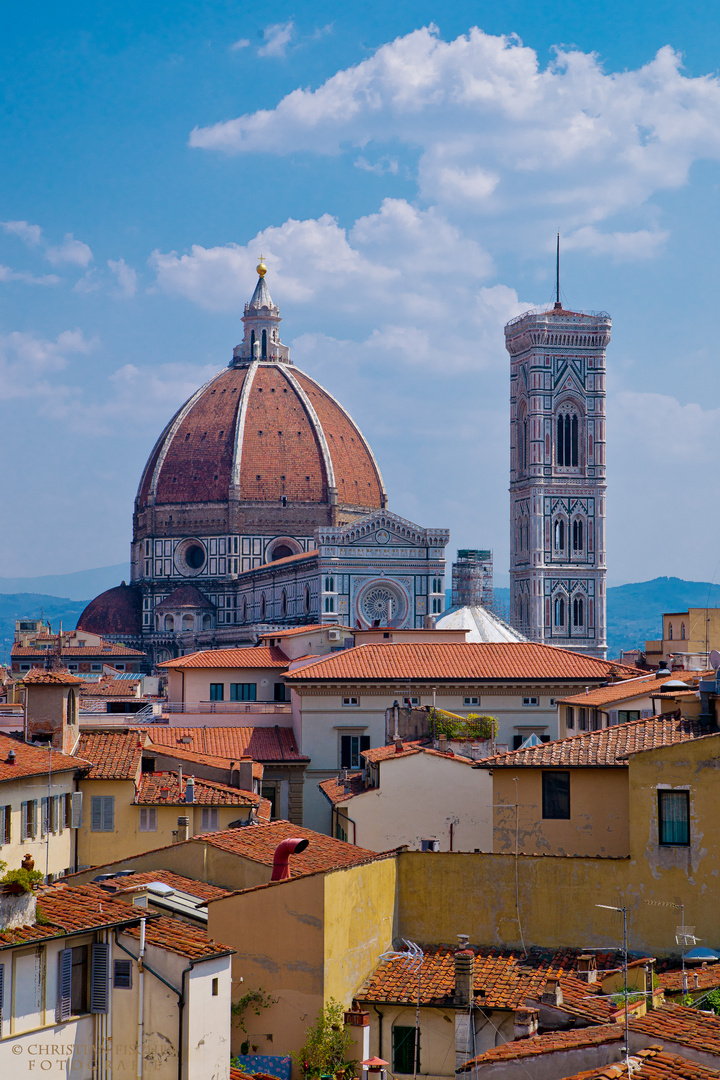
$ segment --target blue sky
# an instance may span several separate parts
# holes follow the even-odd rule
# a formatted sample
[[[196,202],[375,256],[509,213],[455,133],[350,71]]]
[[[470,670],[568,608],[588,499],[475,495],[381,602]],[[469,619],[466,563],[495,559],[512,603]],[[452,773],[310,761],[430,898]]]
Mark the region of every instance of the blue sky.
[[[451,546],[493,546],[499,584],[507,566],[508,369],[501,328],[508,317],[552,298],[554,232],[563,234],[563,299],[575,309],[607,309],[615,320],[608,360],[608,565],[611,584],[661,575],[717,581],[719,395],[715,317],[719,276],[720,18],[714,4],[689,4],[577,3],[366,3],[347,10],[327,3],[296,5],[154,3],[15,6],[5,17],[0,69],[0,437],[5,493],[0,535],[4,576],[70,572],[127,558],[133,496],[144,461],[171,412],[212,372],[225,365],[241,335],[240,314],[262,249],[293,359],[341,399],[370,440],[384,474],[393,510],[422,524],[452,528]]]

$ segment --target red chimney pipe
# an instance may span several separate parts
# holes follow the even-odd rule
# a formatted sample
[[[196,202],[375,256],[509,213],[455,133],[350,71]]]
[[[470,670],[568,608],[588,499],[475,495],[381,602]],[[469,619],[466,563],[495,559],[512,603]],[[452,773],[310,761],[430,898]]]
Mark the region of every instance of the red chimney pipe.
[[[276,848],[274,853],[273,868],[271,881],[277,881],[286,880],[291,877],[290,871],[289,860],[290,856],[304,851],[308,846],[309,840],[305,838],[299,838],[289,838],[281,842]]]

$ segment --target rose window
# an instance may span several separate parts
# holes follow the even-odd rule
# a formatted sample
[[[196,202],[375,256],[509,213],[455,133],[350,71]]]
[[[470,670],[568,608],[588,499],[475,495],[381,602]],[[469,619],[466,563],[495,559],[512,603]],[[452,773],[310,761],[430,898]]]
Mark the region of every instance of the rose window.
[[[404,605],[398,592],[390,586],[384,585],[373,585],[363,593],[359,605],[361,614],[368,623],[372,624],[377,621],[381,624],[386,624],[398,618],[403,612]]]

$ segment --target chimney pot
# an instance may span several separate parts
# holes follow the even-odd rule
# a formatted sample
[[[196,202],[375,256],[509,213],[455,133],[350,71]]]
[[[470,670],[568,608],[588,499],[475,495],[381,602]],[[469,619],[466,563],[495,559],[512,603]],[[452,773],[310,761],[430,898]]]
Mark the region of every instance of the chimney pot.
[[[396,738],[394,741],[395,752],[398,753],[402,752],[403,748],[403,744],[402,739]]]
[[[557,1007],[563,1004],[563,995],[558,979],[552,978],[547,980],[541,998],[541,1003]]]
[[[530,1038],[537,1034],[539,1023],[539,1010],[531,1008],[522,1008],[515,1011],[514,1024],[514,1039],[518,1040]]]
[[[438,750],[441,752],[447,752],[447,748],[448,742],[447,736],[443,734],[438,737]]]
[[[460,1006],[471,1006],[474,995],[474,976],[475,954],[468,946],[469,939],[467,935],[458,935],[459,946],[454,955],[454,973],[455,977],[454,992],[454,1004]]]

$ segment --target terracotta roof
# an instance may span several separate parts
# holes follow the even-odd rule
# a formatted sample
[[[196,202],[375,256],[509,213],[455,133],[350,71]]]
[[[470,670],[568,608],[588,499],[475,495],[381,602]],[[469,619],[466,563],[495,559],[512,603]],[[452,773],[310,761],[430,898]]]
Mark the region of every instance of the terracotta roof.
[[[80,615],[77,624],[77,629],[90,633],[138,636],[142,633],[142,596],[139,586],[123,584],[105,591],[91,601]]]
[[[109,697],[116,698],[122,697],[131,700],[140,700],[132,691],[140,684],[140,679],[132,682],[108,678],[97,682],[84,682],[80,692],[83,698],[92,697],[105,698]]]
[[[431,642],[395,643],[364,644],[333,654],[285,676],[286,682],[368,680],[456,681],[469,682],[508,680],[536,683],[542,681],[606,680],[610,669],[620,666],[582,654],[543,644],[527,642]],[[634,674],[636,669],[622,668],[629,674]]]
[[[65,659],[102,659],[106,657],[121,658],[125,657],[146,659],[145,653],[121,644],[104,643],[100,645],[74,646],[63,646],[61,656]],[[11,652],[12,658],[35,657],[40,657],[44,658],[52,654],[52,650],[27,646],[13,645]]]
[[[692,993],[697,989],[707,990],[720,986],[720,963],[715,963],[706,967],[687,964],[686,973],[688,992]],[[683,975],[682,968],[657,972],[659,986],[668,993],[678,993],[683,991]]]
[[[54,669],[48,670],[38,667],[32,669],[18,680],[18,685],[67,685],[72,686],[80,684],[83,680],[71,674],[67,669]]]
[[[272,571],[277,567],[307,559],[313,559],[317,557],[319,552],[316,548],[308,551],[272,560],[272,561],[245,571],[238,576],[258,574],[264,571]]]
[[[566,704],[584,706],[599,706],[638,697],[657,696],[651,692],[657,690],[671,679],[678,677],[684,682],[697,681],[698,677],[698,672],[682,672],[672,676],[664,675],[658,678],[656,672],[645,677],[625,680],[602,687],[591,689],[587,694],[580,693],[557,700],[558,704]]]
[[[545,1054],[600,1045],[622,1039],[625,1031],[620,1025],[613,1023],[561,1031],[551,1031],[530,1038],[520,1039],[502,1044],[476,1056],[462,1066],[456,1071],[465,1072],[477,1065],[533,1057]]]
[[[154,611],[160,613],[184,608],[189,609],[204,609],[215,610],[216,606],[210,599],[195,586],[190,584],[184,584],[174,589],[165,599],[155,606]]]
[[[708,734],[708,730],[700,725],[697,719],[685,719],[675,713],[620,724],[596,731],[584,733],[531,748],[512,751],[490,757],[474,764],[476,768],[526,767],[625,767],[627,755],[691,740]]]
[[[633,1054],[631,1058],[631,1080],[718,1080],[720,1073],[676,1055],[667,1053],[659,1046],[652,1046]],[[620,1080],[628,1074],[627,1066],[621,1062],[574,1074],[565,1080]]]
[[[310,759],[298,752],[292,728],[280,727],[179,727],[156,725],[151,729],[150,738],[155,746],[169,745],[178,748],[186,747],[199,752],[237,760],[242,757],[249,757],[258,762],[305,762]],[[183,743],[182,738],[190,738],[190,743]]]
[[[366,784],[362,772],[348,773],[347,785],[350,790],[346,790],[346,783],[338,776],[319,783],[319,788],[333,805],[341,803],[354,796],[371,789]]]
[[[406,757],[421,753],[425,753],[433,756],[455,761],[461,764],[473,765],[475,761],[462,755],[456,754],[451,751],[440,751],[431,746],[424,745],[419,741],[403,742],[402,750],[397,750],[393,744],[362,751],[362,756],[368,761],[374,764],[382,761]]]
[[[137,507],[141,512],[154,494],[156,505],[202,502],[227,502],[232,487],[243,502],[257,503],[270,502],[278,506],[283,494],[290,503],[330,504],[330,488],[321,437],[325,441],[333,466],[339,504],[373,509],[382,507],[384,496],[382,483],[364,439],[348,415],[314,382],[293,366],[271,363],[252,367],[254,378],[246,400],[245,423],[239,440],[237,430],[241,399],[250,367],[226,368],[215,376],[179,410],[158,441],[148,461],[138,490]],[[243,448],[239,464],[239,488],[233,485],[233,461],[237,444]],[[306,408],[309,397],[315,415]]]
[[[210,901],[229,894],[228,890],[218,886],[180,875],[165,869],[139,871],[103,882],[101,887],[105,890],[110,890],[114,888],[119,892],[123,890],[156,882],[162,882],[176,889],[202,900]]]
[[[0,733],[0,782],[16,780],[25,777],[40,775],[48,775],[49,762],[53,773],[73,771],[87,767],[89,763],[80,756],[69,756],[53,749],[51,755],[46,747],[23,742]],[[15,763],[11,764],[6,760],[11,750],[15,752]]]
[[[222,770],[229,771],[231,764],[237,766],[242,760],[251,760],[247,758],[234,759],[190,750],[183,744],[176,746],[165,744],[153,744],[148,748],[158,754],[191,764],[206,764]],[[254,779],[262,780],[264,773],[263,763],[253,761],[253,775]],[[149,737],[151,740],[155,730],[149,728]]]
[[[158,664],[159,668],[173,669],[218,668],[287,668],[289,660],[278,647],[255,647],[249,648],[206,650],[187,655]]]
[[[199,960],[236,953],[233,948],[215,941],[209,937],[205,929],[188,923],[177,918],[162,915],[146,922],[146,944],[162,948],[191,960]],[[139,941],[140,927],[132,927],[124,932]]]
[[[70,885],[61,882],[39,888],[37,896],[37,912],[45,921],[41,923],[0,931],[0,949],[28,942],[41,941],[112,926],[126,924],[139,921],[140,913],[125,902],[114,898],[96,884]],[[148,925],[155,915],[148,915]]]
[[[329,624],[325,625],[319,624],[309,624],[305,625],[270,631],[259,635],[261,641],[267,638],[290,637],[316,631],[332,629],[349,629],[348,627],[337,624]]]
[[[660,1008],[649,1012],[643,1017],[630,1020],[630,1030],[654,1037],[720,1056],[720,1018],[703,1014],[693,1008],[669,1003]],[[689,979],[690,986],[693,981]]]
[[[278,820],[263,824],[257,824],[244,828],[202,835],[201,839],[215,847],[272,867],[275,849],[282,840],[295,837],[307,838],[310,842],[305,850],[291,857],[290,864],[292,876],[350,866],[378,858],[378,853],[370,851],[286,821]]]
[[[136,792],[134,802],[138,805],[186,805],[185,796],[187,777],[184,778],[182,794],[179,789],[179,778],[176,772],[142,773]],[[206,806],[258,806],[261,800],[258,795],[223,784],[200,778],[195,778],[195,804]]]
[[[143,748],[148,740],[144,731],[138,729],[126,732],[90,731],[81,732],[76,750],[79,756],[91,762],[90,779],[117,779],[134,780],[138,774],[141,761]]]

